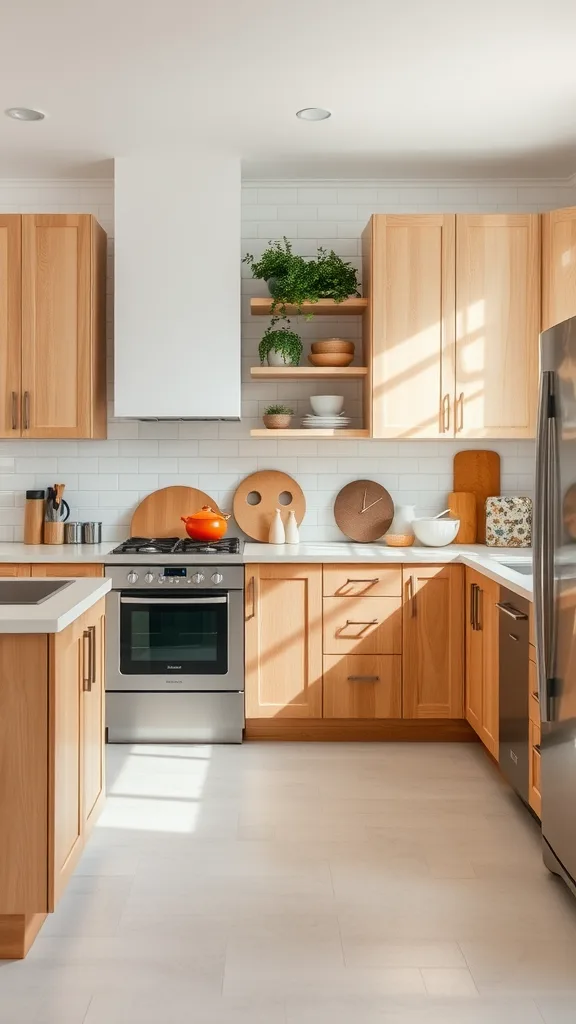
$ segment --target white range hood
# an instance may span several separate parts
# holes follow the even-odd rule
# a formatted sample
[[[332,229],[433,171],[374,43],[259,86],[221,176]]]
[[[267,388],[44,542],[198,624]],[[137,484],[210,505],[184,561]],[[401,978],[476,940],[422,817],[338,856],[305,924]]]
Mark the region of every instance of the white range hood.
[[[114,416],[141,419],[240,419],[241,366],[240,335],[240,215],[241,173],[239,160],[222,156],[167,155],[120,158],[115,161],[115,327]]]

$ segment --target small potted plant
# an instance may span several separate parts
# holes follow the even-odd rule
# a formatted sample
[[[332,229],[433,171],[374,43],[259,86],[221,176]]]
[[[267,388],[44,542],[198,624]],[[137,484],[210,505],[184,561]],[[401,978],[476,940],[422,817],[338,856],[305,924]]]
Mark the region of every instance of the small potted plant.
[[[259,346],[259,355],[262,366],[267,360],[268,365],[277,367],[288,366],[298,366],[301,358],[303,347],[302,342],[298,334],[291,330],[289,326],[276,328],[276,320],[273,320],[261,339]]]
[[[266,408],[263,417],[263,421],[266,428],[271,429],[285,429],[289,427],[293,414],[293,410],[288,406],[281,404],[272,404]]]

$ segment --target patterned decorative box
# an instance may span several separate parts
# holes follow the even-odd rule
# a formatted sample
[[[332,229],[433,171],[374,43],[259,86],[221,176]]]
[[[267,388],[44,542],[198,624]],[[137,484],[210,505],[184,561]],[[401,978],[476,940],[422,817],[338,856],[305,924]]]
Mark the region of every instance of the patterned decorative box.
[[[532,514],[533,506],[532,499],[525,497],[487,497],[486,502],[486,545],[491,546],[514,547],[530,547],[532,542]]]

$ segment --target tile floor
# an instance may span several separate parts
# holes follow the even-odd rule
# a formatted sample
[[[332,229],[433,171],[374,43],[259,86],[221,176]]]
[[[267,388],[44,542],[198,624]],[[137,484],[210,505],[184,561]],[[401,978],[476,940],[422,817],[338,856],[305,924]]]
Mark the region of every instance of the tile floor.
[[[108,803],[69,889],[24,962],[0,964],[0,1024],[319,1024],[576,1024],[576,902],[541,864],[539,830],[477,745],[248,744],[242,747],[108,747]]]

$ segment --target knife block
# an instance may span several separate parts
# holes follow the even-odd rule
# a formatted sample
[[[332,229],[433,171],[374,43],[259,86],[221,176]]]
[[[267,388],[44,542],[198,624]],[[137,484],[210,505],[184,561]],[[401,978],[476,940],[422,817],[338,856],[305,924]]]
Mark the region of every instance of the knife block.
[[[56,545],[64,543],[64,521],[59,521],[55,522],[44,522],[44,544]]]

